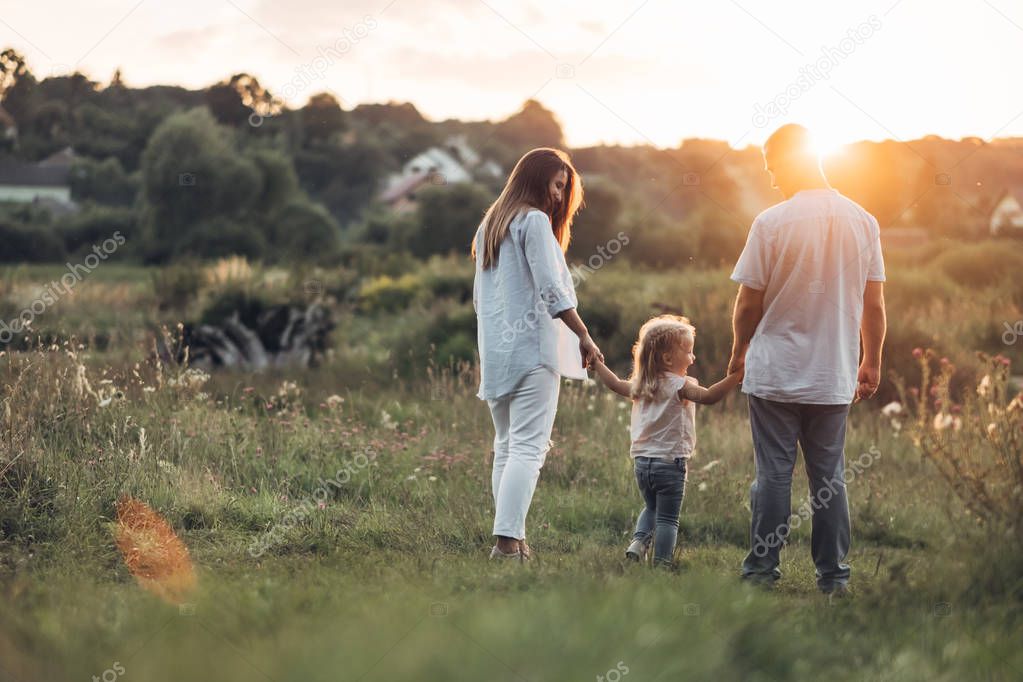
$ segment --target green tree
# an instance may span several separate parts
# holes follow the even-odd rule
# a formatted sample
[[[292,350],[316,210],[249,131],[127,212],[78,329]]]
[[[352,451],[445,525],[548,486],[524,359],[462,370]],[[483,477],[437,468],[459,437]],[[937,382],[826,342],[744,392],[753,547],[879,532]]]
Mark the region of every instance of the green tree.
[[[530,99],[525,102],[521,110],[498,124],[495,131],[498,138],[510,147],[513,152],[520,155],[533,148],[545,146],[559,148],[564,147],[564,139],[561,126],[554,114],[537,101]]]
[[[313,141],[324,141],[329,139],[334,135],[344,130],[346,126],[346,119],[345,114],[337,100],[334,96],[328,93],[319,93],[312,96],[307,103],[300,111],[301,123],[304,140]]]
[[[339,228],[329,212],[322,206],[311,202],[304,198],[296,198],[276,211],[271,217],[267,232],[270,239],[269,258],[276,261],[329,261],[338,254]]]
[[[616,239],[621,227],[619,223],[623,207],[620,192],[613,187],[598,182],[585,188],[585,206],[578,214],[573,224],[572,237],[568,254],[570,259],[586,260],[613,239]]]
[[[101,203],[127,206],[134,202],[139,186],[138,176],[126,174],[120,162],[116,157],[109,157],[102,161],[86,158],[78,158],[71,169],[71,190],[73,199],[80,201],[92,200]]]
[[[467,253],[474,233],[479,224],[486,209],[493,199],[489,191],[482,187],[472,184],[458,184],[450,186],[429,187],[418,194],[418,206],[413,232],[399,237],[406,247],[417,257],[426,257],[434,254]]]
[[[208,111],[200,108],[168,117],[154,133],[142,156],[142,193],[146,215],[161,253],[167,255],[175,253],[174,244],[179,241],[194,246],[202,242],[192,233],[199,231],[202,224],[216,218],[238,220],[253,208],[263,183],[263,178],[258,165],[235,150],[230,132],[218,126]],[[209,234],[208,228],[202,228],[202,234]]]

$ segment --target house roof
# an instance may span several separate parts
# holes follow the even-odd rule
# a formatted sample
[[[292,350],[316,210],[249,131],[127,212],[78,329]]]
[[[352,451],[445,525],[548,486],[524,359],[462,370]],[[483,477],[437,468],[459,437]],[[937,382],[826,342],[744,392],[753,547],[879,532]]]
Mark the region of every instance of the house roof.
[[[70,167],[74,161],[76,157],[71,147],[69,146],[61,150],[50,155],[38,163],[39,166],[46,167]]]
[[[430,181],[433,173],[419,173],[402,177],[381,193],[380,198],[384,203],[391,203],[403,197],[417,189],[424,184]]]
[[[56,163],[48,165],[41,163],[27,163],[19,160],[7,158],[9,159],[0,159],[0,186],[18,186],[22,187],[31,186],[64,187],[69,186],[70,165],[63,165]]]

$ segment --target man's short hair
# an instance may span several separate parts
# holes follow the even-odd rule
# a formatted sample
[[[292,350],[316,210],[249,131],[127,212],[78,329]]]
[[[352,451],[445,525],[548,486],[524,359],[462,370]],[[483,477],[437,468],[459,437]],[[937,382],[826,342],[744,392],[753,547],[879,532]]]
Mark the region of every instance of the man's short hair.
[[[769,136],[763,147],[765,155],[769,151],[772,157],[790,159],[794,161],[804,161],[808,163],[819,164],[819,159],[811,133],[806,127],[794,123],[781,126]]]

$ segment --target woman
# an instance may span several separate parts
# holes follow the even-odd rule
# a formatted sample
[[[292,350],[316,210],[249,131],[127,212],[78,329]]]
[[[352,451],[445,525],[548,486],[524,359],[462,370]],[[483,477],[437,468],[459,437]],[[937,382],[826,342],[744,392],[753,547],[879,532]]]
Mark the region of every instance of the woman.
[[[528,559],[531,553],[525,541],[525,521],[539,474],[549,448],[561,377],[586,378],[585,368],[594,359],[604,359],[576,311],[577,299],[564,255],[570,240],[572,221],[583,200],[582,182],[564,151],[540,147],[520,158],[499,197],[487,211],[473,241],[472,254],[476,262],[473,303],[477,314],[481,380],[478,396],[488,402],[495,428],[492,486],[495,505],[494,535],[497,539],[490,558]]]

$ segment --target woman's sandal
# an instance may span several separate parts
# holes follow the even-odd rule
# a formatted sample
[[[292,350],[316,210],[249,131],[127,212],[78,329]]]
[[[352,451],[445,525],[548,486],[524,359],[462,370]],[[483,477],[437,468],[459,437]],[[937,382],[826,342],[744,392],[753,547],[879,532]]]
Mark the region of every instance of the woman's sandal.
[[[506,553],[500,550],[496,544],[490,554],[490,559],[517,559],[522,562],[525,558],[520,548],[513,552]]]

